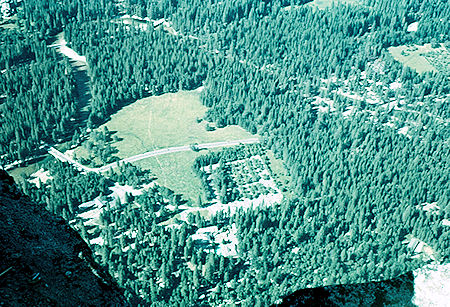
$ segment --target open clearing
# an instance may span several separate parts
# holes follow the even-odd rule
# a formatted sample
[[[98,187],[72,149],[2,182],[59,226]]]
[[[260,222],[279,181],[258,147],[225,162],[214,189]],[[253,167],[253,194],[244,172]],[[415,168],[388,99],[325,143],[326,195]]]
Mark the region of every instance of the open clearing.
[[[103,129],[104,125],[111,131],[117,131],[116,135],[119,140],[112,145],[118,149],[117,157],[124,158],[153,150],[196,143],[204,143],[237,140],[255,137],[238,126],[230,126],[212,131],[206,131],[205,127],[207,123],[203,121],[199,123],[197,119],[203,118],[207,108],[201,104],[199,97],[200,90],[193,91],[181,91],[177,93],[171,93],[142,99],[124,108],[110,118],[112,119],[98,129]]]
[[[282,190],[283,192],[287,192],[290,185],[291,178],[288,171],[285,166],[283,161],[281,158],[277,158],[273,152],[274,151],[268,150],[267,151],[267,157],[269,158],[270,168],[272,172],[272,176],[277,184]]]
[[[109,121],[96,130],[102,131],[106,127],[114,133],[114,141],[110,144],[118,150],[115,155],[122,159],[155,150],[178,146],[247,139],[256,137],[238,126],[229,126],[211,131],[206,131],[206,125],[215,126],[203,120],[207,108],[200,103],[200,90],[193,91],[181,91],[177,93],[172,93],[141,99],[114,114]],[[199,195],[204,195],[199,179],[195,175],[192,169],[193,162],[199,155],[207,153],[203,149],[201,152],[187,151],[152,157],[133,163],[145,169],[150,169],[158,179],[158,183],[184,195],[189,199],[196,201]],[[77,157],[86,157],[86,152],[81,145],[75,152]]]
[[[55,36],[56,40],[53,44],[49,45],[50,48],[54,48],[64,57],[68,58],[73,69],[73,74],[76,84],[78,95],[78,99],[80,110],[80,119],[83,121],[87,119],[88,115],[88,111],[91,98],[90,81],[89,82],[88,68],[85,56],[80,55],[68,46],[66,41],[64,37],[64,31]]]
[[[157,179],[156,181],[161,185],[173,190],[176,193],[183,194],[185,198],[189,199],[194,202],[196,202],[200,194],[204,200],[205,197],[201,182],[194,172],[192,168],[195,159],[207,151],[196,152],[192,151],[180,152],[153,157],[132,163],[140,168],[151,170]]]
[[[424,45],[406,45],[387,48],[393,57],[404,65],[409,67],[415,70],[419,73],[423,73],[429,71],[439,71],[444,73],[449,71],[450,63],[450,53],[441,43],[438,48],[433,48],[431,44],[426,44]]]
[[[10,170],[8,170],[9,175],[11,175],[14,179],[16,183],[23,182],[24,178],[29,176],[33,173],[37,171],[39,168],[37,163],[33,163],[31,164],[26,165],[28,166],[14,168]]]
[[[29,180],[30,182],[34,184],[39,188],[42,186],[40,185],[45,185],[48,181],[53,179],[54,178],[50,175],[48,170],[43,170],[45,169],[41,168],[39,170],[32,174],[31,175],[30,177],[34,179]]]
[[[86,69],[87,62],[85,56],[82,56],[69,47],[68,48],[67,43],[64,37],[64,32],[62,32],[56,35],[56,42],[49,46],[50,47],[55,47],[58,52],[59,52],[70,59],[75,62],[80,62],[82,63],[77,65],[82,66],[85,71]]]

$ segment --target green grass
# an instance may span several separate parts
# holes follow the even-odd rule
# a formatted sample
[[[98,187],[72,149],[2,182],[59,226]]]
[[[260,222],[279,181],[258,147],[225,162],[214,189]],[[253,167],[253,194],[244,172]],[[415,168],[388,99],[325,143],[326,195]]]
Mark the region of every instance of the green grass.
[[[149,158],[135,162],[134,164],[144,169],[150,169],[157,179],[157,182],[161,185],[165,186],[173,190],[177,193],[183,194],[185,198],[191,200],[195,205],[200,194],[204,202],[206,198],[200,180],[195,174],[192,169],[193,162],[199,155],[206,155],[209,151],[203,150],[199,152],[192,151],[173,153]],[[274,178],[280,189],[285,188],[288,192],[291,177],[286,169],[282,160],[275,157],[272,151],[268,150],[267,155],[270,162],[269,166],[274,174]],[[219,151],[223,148],[217,148],[210,151]]]
[[[194,203],[197,203],[198,197],[201,194],[202,200],[206,199],[201,183],[200,179],[197,177],[192,169],[193,161],[199,156],[207,153],[207,151],[196,152],[192,151],[187,151],[152,157],[132,163],[144,169],[149,169],[157,178],[157,183],[161,185],[169,188],[179,194],[183,194],[184,198],[190,200]]]
[[[33,163],[24,167],[20,167],[12,169],[13,170],[8,171],[9,175],[13,177],[16,183],[23,182],[24,178],[28,177],[33,173],[37,171],[40,167],[37,163]]]
[[[91,167],[99,167],[103,165],[99,157],[96,157],[91,153],[83,146],[80,146],[76,148],[75,153],[75,159],[82,164]],[[85,160],[87,161],[83,161],[83,159]],[[88,162],[90,163],[85,163]]]
[[[120,139],[112,145],[118,149],[117,157],[124,158],[162,148],[188,145],[194,143],[203,143],[252,138],[251,134],[238,126],[230,126],[209,132],[205,130],[206,121],[198,123],[196,118],[203,118],[207,108],[201,104],[198,91],[182,91],[177,93],[171,93],[139,100],[123,109],[111,117],[110,121],[105,124],[110,131],[117,131],[116,136]]]
[[[448,61],[449,53],[447,49],[441,45],[439,48],[432,48],[430,43],[423,45],[415,45],[409,46],[405,45],[396,47],[387,48],[394,59],[400,62],[404,65],[409,67],[415,70],[419,73],[423,73],[429,71],[437,71],[437,67],[441,70],[443,72],[445,69],[448,70]],[[428,59],[432,60],[435,63],[431,63]],[[438,66],[436,67],[431,64]]]
[[[205,127],[207,122],[203,121],[199,122],[197,120],[205,115],[207,108],[200,103],[200,91],[180,91],[180,92],[151,97],[139,100],[124,108],[112,116],[110,120],[98,129],[103,129],[104,125],[119,139],[111,145],[119,150],[115,155],[122,159],[146,152],[168,147],[189,145],[195,143],[208,143],[253,138],[251,134],[238,126],[230,126],[212,131],[206,131]],[[208,151],[203,150],[199,152],[190,151],[175,153],[149,158],[133,163],[145,169],[149,169],[157,178],[158,183],[171,189],[196,203],[199,195],[205,200],[204,192],[200,181],[192,170],[194,159]],[[78,157],[87,157],[88,155],[84,147],[80,146],[75,152]]]
[[[279,187],[283,192],[288,191],[289,191],[290,181],[291,181],[291,177],[288,172],[284,165],[284,163],[282,159],[276,158],[274,154],[271,150],[267,150],[267,156],[269,159],[269,166],[273,174],[274,179],[277,184]]]

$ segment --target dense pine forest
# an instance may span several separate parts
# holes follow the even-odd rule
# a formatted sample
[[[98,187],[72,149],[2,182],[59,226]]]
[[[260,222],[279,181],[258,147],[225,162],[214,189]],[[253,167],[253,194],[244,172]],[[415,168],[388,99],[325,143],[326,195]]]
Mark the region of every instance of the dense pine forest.
[[[8,157],[7,161],[16,160],[21,160],[32,155],[37,148],[41,145],[41,141],[55,142],[59,139],[70,135],[71,129],[70,121],[76,114],[77,107],[74,82],[68,61],[58,61],[54,50],[50,49],[35,35],[30,36],[19,33],[0,32],[0,54],[1,59],[0,64],[2,71],[0,75],[0,106],[1,114],[0,154]]]
[[[396,61],[386,49],[392,46],[432,43],[450,47],[450,2],[434,0],[366,0],[351,4],[334,4],[322,10],[307,5],[302,0],[243,0],[239,1],[131,0],[120,2],[85,0],[52,2],[37,0],[25,0],[17,15],[25,21],[19,30],[0,30],[0,155],[8,162],[32,156],[40,146],[71,139],[76,127],[71,120],[78,112],[76,89],[69,62],[60,58],[47,45],[57,33],[63,31],[68,44],[87,59],[92,95],[87,125],[93,129],[122,107],[140,98],[204,86],[200,100],[208,107],[207,118],[220,127],[237,124],[262,138],[263,147],[239,148],[199,157],[192,167],[201,179],[209,202],[215,195],[203,169],[219,163],[212,175],[224,204],[241,197],[230,179],[230,167],[224,163],[272,150],[282,159],[290,175],[289,192],[280,205],[218,213],[209,220],[194,214],[178,227],[160,226],[170,215],[164,206],[185,206],[184,198],[161,186],[155,185],[139,196],[126,195],[126,200],[102,211],[100,228],[86,229],[76,216],[84,210],[78,206],[97,197],[105,197],[115,182],[141,188],[153,180],[151,174],[129,165],[107,174],[83,174],[68,165],[48,162],[46,166],[53,178],[50,184],[24,185],[23,190],[56,214],[62,216],[80,230],[87,241],[98,235],[103,238],[102,245],[92,244],[99,260],[123,286],[156,306],[175,305],[214,305],[224,302],[246,306],[265,306],[300,288],[388,279],[421,266],[426,260],[414,258],[404,241],[408,234],[432,247],[434,261],[447,261],[450,253],[450,227],[440,221],[450,218],[449,75],[442,71],[419,73]],[[201,228],[216,225],[224,229],[237,228],[238,250],[236,257],[225,257],[195,245],[189,237]],[[368,87],[372,86],[386,108],[377,108],[369,102]],[[120,15],[138,16],[143,27],[122,23]],[[423,203],[437,203],[440,208],[438,214],[418,209]],[[345,86],[363,97],[360,101],[338,91]],[[317,108],[316,100],[335,102],[324,111]],[[419,22],[417,32],[406,31],[411,22]],[[160,26],[158,20],[168,21],[170,26]]]
[[[66,28],[66,36],[77,50],[86,55],[91,67],[90,76],[93,84],[92,89],[93,100],[91,106],[91,123],[97,123],[102,120],[125,103],[150,95],[158,95],[183,89],[193,89],[199,87],[206,76],[207,62],[198,45],[189,41],[182,41],[163,32],[150,30],[146,32],[136,29],[130,33],[127,29],[109,21],[100,21],[92,23],[75,23]],[[98,35],[90,37],[89,41],[85,41],[85,33],[98,33]],[[133,48],[122,48],[125,46],[133,46]]]

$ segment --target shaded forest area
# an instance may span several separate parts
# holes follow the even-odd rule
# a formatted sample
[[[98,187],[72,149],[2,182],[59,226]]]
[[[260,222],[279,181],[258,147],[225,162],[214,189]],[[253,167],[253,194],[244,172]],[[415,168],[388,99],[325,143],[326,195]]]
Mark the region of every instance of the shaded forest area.
[[[404,44],[450,41],[450,5],[448,1],[400,1],[368,0],[362,5],[336,5],[322,11],[302,6],[303,1],[125,1],[122,6],[87,0],[49,4],[45,1],[26,0],[22,11],[29,30],[43,40],[64,29],[69,43],[82,54],[86,55],[90,70],[93,95],[90,124],[95,126],[124,104],[143,96],[205,86],[201,101],[209,108],[208,119],[214,120],[219,128],[234,123],[262,136],[265,145],[283,158],[292,177],[293,197],[276,207],[240,211],[233,217],[222,215],[215,220],[227,225],[235,223],[238,229],[240,266],[230,260],[239,270],[221,279],[221,258],[204,254],[195,257],[202,265],[211,264],[200,280],[176,260],[192,256],[174,244],[182,230],[148,230],[153,221],[139,227],[162,238],[171,236],[172,249],[159,240],[154,246],[168,249],[161,252],[166,262],[155,262],[158,278],[167,279],[172,269],[180,274],[163,281],[171,290],[155,290],[156,277],[152,277],[152,284],[139,284],[145,279],[130,279],[128,287],[133,292],[148,286],[147,295],[160,303],[180,304],[185,290],[191,285],[200,290],[186,301],[207,304],[226,301],[239,302],[244,306],[266,305],[288,293],[310,286],[387,279],[423,265],[421,258],[411,258],[411,252],[403,242],[408,233],[432,246],[438,260],[447,261],[450,253],[450,229],[440,221],[450,218],[449,129],[445,122],[428,119],[438,117],[449,120],[449,79],[438,72],[418,74],[394,61],[386,51],[386,47]],[[312,106],[311,96],[332,94],[330,88],[323,88],[322,81],[333,77],[349,80],[357,78],[376,60],[384,61],[384,70],[373,73],[372,79],[385,85],[397,81],[403,84],[404,98],[408,103],[424,102],[404,120],[419,123],[408,137],[382,124],[387,112],[372,115],[358,114],[345,118],[340,114],[320,112]],[[142,30],[111,22],[120,12],[143,17],[168,19],[179,33],[175,36],[160,29]],[[29,152],[43,136],[37,132],[36,140],[16,148],[21,142],[21,135],[11,135],[14,126],[28,122],[12,120],[18,114],[12,110],[1,118],[10,121],[11,129],[0,152],[9,152],[19,158]],[[44,57],[25,46],[17,49],[0,65],[19,66],[19,58]],[[120,257],[122,265],[145,262],[143,248],[128,258]],[[419,204],[437,202],[441,208],[436,215],[416,208]],[[44,128],[30,128],[39,132],[65,123],[55,115]],[[406,32],[408,24],[415,21],[420,22],[417,32]],[[2,107],[19,94],[11,93],[0,101]],[[20,111],[31,118],[32,102]],[[26,84],[14,82],[18,92],[25,92]],[[215,295],[201,296],[207,288],[213,288]],[[49,88],[36,87],[35,97]],[[344,99],[336,95],[334,101],[343,103]],[[3,80],[3,90],[12,88]],[[45,72],[51,76],[57,69]],[[71,102],[70,90],[65,96]]]
[[[59,61],[55,51],[49,48],[35,35],[31,35],[4,30],[0,32],[0,91],[0,157],[9,162],[16,160],[22,160],[34,154],[36,149],[45,142],[56,142],[62,138],[72,137],[73,130],[70,123],[77,110],[74,79],[71,73],[71,67],[68,61]]]

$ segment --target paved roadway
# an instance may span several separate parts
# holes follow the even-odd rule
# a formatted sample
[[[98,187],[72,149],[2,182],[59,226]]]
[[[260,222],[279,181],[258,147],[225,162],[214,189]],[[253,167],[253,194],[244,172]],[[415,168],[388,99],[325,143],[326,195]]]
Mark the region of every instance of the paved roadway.
[[[123,159],[106,165],[98,168],[92,168],[85,166],[74,160],[68,156],[63,153],[52,147],[47,152],[52,155],[56,158],[61,161],[70,163],[76,167],[80,170],[88,172],[93,172],[100,173],[108,171],[108,170],[116,167],[122,163],[129,163],[134,162],[151,157],[167,154],[178,152],[188,151],[192,151],[191,145],[184,146],[172,147],[147,152]],[[248,144],[259,143],[258,138],[251,138],[247,139],[232,141],[226,141],[211,143],[198,144],[194,145],[200,150],[203,149],[208,149],[220,147],[231,146],[242,144]]]

